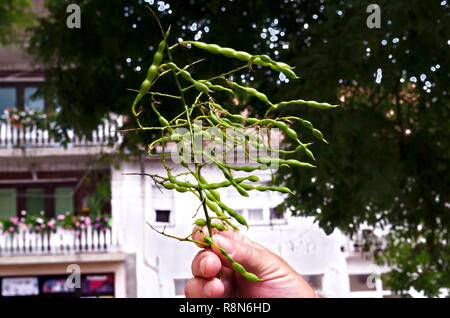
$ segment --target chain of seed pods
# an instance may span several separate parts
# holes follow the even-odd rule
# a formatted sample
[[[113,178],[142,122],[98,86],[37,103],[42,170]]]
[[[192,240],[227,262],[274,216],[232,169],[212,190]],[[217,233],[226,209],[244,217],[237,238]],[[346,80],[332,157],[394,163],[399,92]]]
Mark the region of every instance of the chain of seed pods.
[[[201,230],[204,245],[215,246],[231,264],[233,269],[251,282],[262,281],[254,274],[249,272],[240,264],[234,261],[226,251],[215,243],[212,238],[212,230],[225,231],[230,229],[239,230],[232,220],[248,228],[246,219],[224,203],[217,190],[232,187],[241,195],[248,197],[250,191],[276,191],[288,194],[294,194],[289,188],[264,185],[251,185],[261,180],[256,176],[234,177],[233,172],[249,173],[259,170],[265,170],[277,166],[311,168],[315,165],[293,159],[254,157],[244,150],[247,158],[252,165],[230,165],[204,150],[194,150],[191,155],[200,157],[219,168],[226,181],[214,183],[208,182],[200,172],[205,163],[195,164],[192,170],[185,160],[180,163],[188,171],[174,176],[165,159],[165,146],[170,142],[191,142],[196,138],[201,138],[211,145],[219,144],[226,151],[231,150],[238,146],[250,145],[256,149],[277,151],[286,154],[304,151],[307,156],[314,160],[314,154],[307,148],[312,143],[302,143],[296,131],[287,124],[297,120],[318,139],[326,143],[322,133],[307,120],[294,116],[270,118],[268,113],[273,113],[282,108],[301,105],[322,109],[329,109],[336,106],[312,101],[297,100],[272,103],[267,95],[251,87],[246,87],[225,78],[224,74],[231,74],[233,71],[208,79],[195,79],[189,71],[189,67],[180,67],[173,62],[170,51],[178,45],[169,47],[167,41],[170,31],[170,27],[159,44],[151,65],[137,95],[134,100],[131,109],[136,118],[140,129],[158,129],[162,135],[148,145],[149,156],[161,156],[167,175],[150,175],[155,183],[169,190],[174,190],[181,193],[192,193],[199,199],[204,210],[205,218],[198,218],[193,223],[199,228],[208,227],[208,236]],[[188,44],[211,53],[246,62],[248,66],[255,64],[270,68],[294,79],[298,78],[292,67],[282,62],[273,61],[268,55],[253,55],[245,52],[196,41],[188,41],[177,44],[182,46]],[[263,118],[244,117],[240,114],[235,114],[217,102],[217,96],[212,100],[212,95],[224,93],[235,96],[235,93],[244,94],[257,99],[268,105],[269,109]],[[297,145],[293,150],[273,149],[263,139],[248,132],[252,128],[273,128],[278,128]],[[155,95],[180,99],[186,110],[170,120],[162,116],[154,100]],[[149,91],[157,78],[168,73],[174,74],[176,83],[179,89],[179,96]],[[153,94],[150,98],[150,108],[157,117],[161,127],[146,127],[141,124],[137,108],[147,94]],[[196,88],[198,94],[193,104],[189,106],[183,94],[191,88]],[[162,153],[152,153],[156,145],[161,145],[163,149]],[[181,176],[191,175],[195,181],[182,180]],[[180,133],[175,128],[188,128],[188,132]],[[225,81],[226,86],[213,82],[220,79]],[[183,88],[181,84],[184,80],[190,85]],[[188,237],[179,240],[196,242]],[[217,215],[210,217],[208,211]],[[215,129],[215,133],[210,132],[211,127]],[[217,222],[211,222],[213,218]]]

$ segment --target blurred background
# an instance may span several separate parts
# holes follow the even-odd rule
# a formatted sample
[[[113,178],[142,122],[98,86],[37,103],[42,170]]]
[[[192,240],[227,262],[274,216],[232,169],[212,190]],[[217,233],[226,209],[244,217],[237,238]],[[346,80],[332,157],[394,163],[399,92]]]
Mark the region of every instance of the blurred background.
[[[158,160],[146,157],[146,147],[155,136],[146,132],[121,133],[116,130],[137,127],[129,109],[135,93],[128,89],[139,89],[162,33],[148,7],[155,11],[164,28],[172,27],[169,43],[197,40],[268,56],[294,66],[300,80],[289,80],[279,72],[257,68],[234,79],[263,91],[274,101],[303,98],[342,106],[328,111],[294,108],[285,111],[309,120],[322,131],[329,144],[312,144],[318,169],[281,169],[276,172],[276,182],[295,190],[295,197],[261,193],[250,201],[230,191],[221,195],[251,223],[247,234],[283,257],[315,287],[328,297],[446,297],[450,287],[450,174],[449,170],[450,148],[450,4],[446,0],[376,1],[377,7],[368,7],[373,1],[321,1],[191,0],[187,1],[119,0],[0,0],[0,297],[26,295],[64,297],[179,297],[190,274],[190,263],[197,250],[195,246],[165,238],[149,229],[146,222],[172,233],[189,233],[198,202],[188,195],[157,190],[148,178],[125,173],[155,173],[163,169]],[[173,52],[179,66],[204,58],[193,70],[198,78],[238,67],[237,61],[182,47]],[[66,285],[68,273],[81,272],[80,289]],[[242,106],[257,115],[263,111],[263,106],[243,99]],[[179,104],[162,109],[163,115],[172,118],[181,111]],[[147,126],[158,122],[149,113],[143,115]],[[160,81],[161,92],[173,90],[169,82]],[[303,139],[313,139],[299,127],[295,127]],[[220,178],[218,173],[211,168],[210,178]],[[261,174],[263,181],[272,176]]]

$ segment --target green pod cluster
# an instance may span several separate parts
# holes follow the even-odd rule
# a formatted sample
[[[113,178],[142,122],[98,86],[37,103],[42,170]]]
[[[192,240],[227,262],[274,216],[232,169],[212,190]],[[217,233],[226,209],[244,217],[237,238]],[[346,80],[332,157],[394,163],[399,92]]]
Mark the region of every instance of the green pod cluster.
[[[163,54],[167,44],[167,39],[169,35],[170,31],[170,26],[165,34],[163,40],[159,44],[157,50],[154,55],[152,63],[147,72],[145,80],[142,82],[139,93],[136,96],[134,100],[131,108],[134,115],[136,116],[136,107],[141,100],[149,91],[158,73],[158,70],[163,58]]]
[[[220,208],[226,212],[232,217],[239,223],[247,227],[248,229],[248,225],[245,219],[239,214],[230,208],[228,207],[220,201],[217,201],[210,193],[206,192],[206,195],[209,200],[217,204]]]
[[[239,230],[240,229],[227,219],[226,218],[225,214],[218,208],[216,204],[211,201],[207,198],[205,198],[205,202],[208,208],[218,216],[216,217],[222,218],[226,224],[234,229],[234,230],[239,231]],[[211,190],[208,190],[210,193],[211,195]],[[220,200],[221,199],[217,200],[220,201]]]

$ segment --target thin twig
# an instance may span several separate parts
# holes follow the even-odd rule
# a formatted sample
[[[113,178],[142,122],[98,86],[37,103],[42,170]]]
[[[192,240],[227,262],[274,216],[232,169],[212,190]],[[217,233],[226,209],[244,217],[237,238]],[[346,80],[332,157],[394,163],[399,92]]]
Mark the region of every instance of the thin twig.
[[[159,26],[159,27],[163,38],[165,36],[164,31],[161,24],[159,19],[156,14],[149,5],[145,6],[148,8],[154,17],[157,22],[157,23]]]
[[[166,227],[164,225],[163,231],[159,231],[148,222],[146,222],[154,231],[167,237],[173,238],[178,240],[181,241],[185,241],[192,242],[206,246],[210,246],[207,243],[192,239],[188,238],[190,237],[197,231],[200,229],[198,228],[191,234],[186,237],[183,238],[171,235],[164,232]]]

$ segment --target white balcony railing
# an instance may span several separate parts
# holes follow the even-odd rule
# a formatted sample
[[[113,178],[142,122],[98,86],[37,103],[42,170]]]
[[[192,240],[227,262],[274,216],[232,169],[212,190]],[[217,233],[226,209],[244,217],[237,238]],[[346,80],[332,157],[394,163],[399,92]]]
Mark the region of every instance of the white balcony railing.
[[[0,121],[0,148],[40,147],[60,147],[63,143],[57,139],[46,129],[41,129],[34,125],[22,126]],[[102,145],[106,146],[111,145],[111,146],[121,142],[122,138],[122,134],[116,131],[122,126],[122,118],[120,115],[117,119],[104,121],[94,130],[89,139],[85,136],[81,137],[75,134],[73,130],[67,130],[68,147],[87,146],[98,146]]]
[[[108,252],[120,250],[120,245],[117,233],[110,228],[98,229],[90,226],[81,230],[63,229],[59,229],[55,232],[37,233],[28,229],[20,229],[18,233],[6,233],[0,234],[0,256],[34,255],[51,254],[71,254],[99,252]]]

